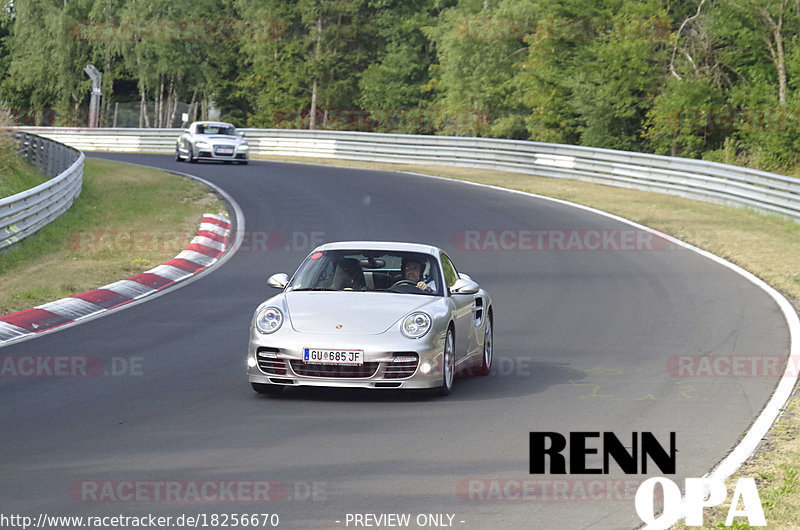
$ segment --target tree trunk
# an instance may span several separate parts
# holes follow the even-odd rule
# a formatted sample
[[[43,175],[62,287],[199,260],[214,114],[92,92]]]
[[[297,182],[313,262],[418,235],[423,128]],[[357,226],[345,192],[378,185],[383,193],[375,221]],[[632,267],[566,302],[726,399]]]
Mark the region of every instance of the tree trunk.
[[[140,82],[140,107],[139,124],[139,128],[145,127],[147,122],[147,115],[146,96],[144,88]]]
[[[312,80],[312,89],[309,127],[310,131],[316,128],[316,121],[317,103],[319,86],[318,79],[318,72],[314,72]],[[317,65],[320,58],[321,50],[322,18],[321,14],[317,20],[316,27],[317,35],[316,33],[315,52],[315,61]]]
[[[157,128],[162,128],[164,121],[164,105],[165,107],[164,94],[165,84],[162,76],[160,75],[160,79],[158,97],[156,112],[156,117],[155,119]]]
[[[777,54],[776,65],[778,71],[779,91],[779,104],[783,107],[786,103],[786,97],[787,77],[785,60],[785,56],[782,31],[783,27],[783,17],[782,13],[774,32],[775,37]]]
[[[309,116],[309,129],[313,131],[316,127],[317,96],[318,92],[318,80],[315,75],[312,82],[312,89],[311,104]]]
[[[146,90],[142,89],[142,109],[144,120],[144,128],[151,128],[151,124],[148,109],[147,107]]]
[[[164,126],[170,128],[174,121],[177,108],[177,96],[175,92],[176,78],[172,77],[170,80],[167,96],[165,120]]]
[[[779,105],[784,106],[786,102],[787,78],[785,52],[783,42],[783,27],[784,19],[783,15],[788,5],[788,0],[783,0],[780,4],[776,21],[764,6],[758,8],[762,20],[772,31],[771,42],[768,37],[764,37],[773,62],[775,64],[778,76],[778,93]]]
[[[188,122],[190,123],[196,121],[197,107],[197,95],[198,93],[196,89],[193,92],[192,97],[187,114],[188,114]],[[189,123],[183,124],[182,122],[182,128]]]

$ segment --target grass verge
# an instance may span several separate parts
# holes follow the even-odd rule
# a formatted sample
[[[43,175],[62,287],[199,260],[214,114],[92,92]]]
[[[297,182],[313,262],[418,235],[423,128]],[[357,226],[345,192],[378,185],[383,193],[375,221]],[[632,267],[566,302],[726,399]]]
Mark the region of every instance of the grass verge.
[[[222,202],[204,184],[160,171],[98,159],[86,159],[82,194],[65,214],[32,236],[0,252],[0,316],[101,286],[136,274],[169,260],[184,249],[196,232],[203,213],[227,211]]]
[[[16,148],[10,135],[0,130],[0,200],[23,191],[27,190],[48,180],[48,178],[44,173],[34,166],[26,163],[16,154]]]
[[[48,177],[36,168],[25,164],[11,166],[0,163],[0,199],[2,199],[29,189],[34,187],[47,181]]]

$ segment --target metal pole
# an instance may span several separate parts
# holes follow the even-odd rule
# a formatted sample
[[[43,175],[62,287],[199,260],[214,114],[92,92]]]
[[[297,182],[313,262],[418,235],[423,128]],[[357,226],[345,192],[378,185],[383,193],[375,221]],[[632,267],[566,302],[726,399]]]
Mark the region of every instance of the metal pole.
[[[91,128],[97,128],[99,124],[99,118],[100,98],[102,94],[101,83],[102,75],[94,65],[89,64],[84,68],[84,72],[89,76],[92,81],[92,85],[89,114],[89,121],[88,126]]]

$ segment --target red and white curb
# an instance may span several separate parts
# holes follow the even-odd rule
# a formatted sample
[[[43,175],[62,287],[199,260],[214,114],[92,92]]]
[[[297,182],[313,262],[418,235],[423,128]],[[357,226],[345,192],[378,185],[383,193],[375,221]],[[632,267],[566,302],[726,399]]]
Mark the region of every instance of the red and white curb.
[[[36,307],[0,317],[0,344],[28,335],[38,333],[83,319],[147,296],[194,275],[216,262],[224,252],[228,244],[230,233],[230,222],[221,216],[210,214],[204,214],[198,232],[187,247],[173,259],[166,263],[127,279],[121,280],[105,286],[41,305]]]

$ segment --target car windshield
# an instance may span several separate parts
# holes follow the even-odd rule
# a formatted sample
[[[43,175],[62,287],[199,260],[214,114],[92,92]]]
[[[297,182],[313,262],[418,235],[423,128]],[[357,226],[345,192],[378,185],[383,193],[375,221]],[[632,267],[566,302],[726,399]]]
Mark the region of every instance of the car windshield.
[[[331,250],[313,253],[302,264],[288,288],[291,291],[358,291],[403,293],[442,296],[439,268],[434,256],[422,253],[393,251]]]
[[[233,126],[213,124],[198,124],[196,128],[197,134],[211,135],[215,135],[236,136],[236,132]]]

